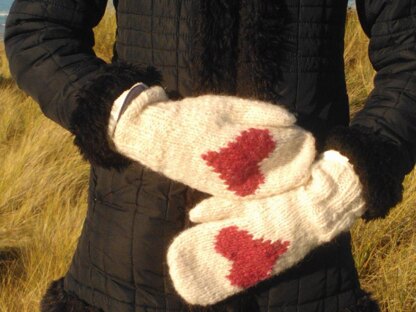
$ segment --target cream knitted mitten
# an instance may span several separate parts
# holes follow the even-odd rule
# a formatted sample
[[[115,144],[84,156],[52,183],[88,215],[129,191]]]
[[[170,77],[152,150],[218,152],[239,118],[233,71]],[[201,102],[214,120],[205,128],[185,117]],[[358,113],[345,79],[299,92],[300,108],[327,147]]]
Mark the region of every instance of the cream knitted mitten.
[[[124,155],[174,180],[179,181],[203,192],[226,198],[259,198],[284,192],[304,183],[310,177],[310,168],[315,156],[315,145],[313,136],[308,132],[295,125],[295,117],[282,107],[254,100],[249,100],[228,96],[207,95],[175,101],[169,101],[162,87],[153,87],[144,91],[132,101],[120,118],[111,117],[109,135],[115,145],[115,149]],[[112,116],[119,114],[120,107],[130,92],[126,91],[115,101]]]
[[[347,158],[335,151],[327,151],[313,164],[311,178],[306,184],[283,194],[262,199],[235,201],[213,197],[202,202],[190,212],[190,219],[195,222],[204,222],[184,231],[175,238],[168,251],[167,259],[172,280],[177,291],[189,304],[211,305],[284,271],[300,261],[314,248],[332,239],[340,233],[348,230],[356,219],[364,213],[364,203],[361,197],[361,186],[359,180]]]

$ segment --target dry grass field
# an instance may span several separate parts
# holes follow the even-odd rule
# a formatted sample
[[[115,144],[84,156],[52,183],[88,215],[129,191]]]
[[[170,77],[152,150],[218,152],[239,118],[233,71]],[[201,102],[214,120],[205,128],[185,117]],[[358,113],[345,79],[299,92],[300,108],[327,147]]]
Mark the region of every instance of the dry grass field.
[[[3,48],[0,49],[0,312],[27,312],[38,311],[39,300],[49,282],[63,275],[66,271],[78,238],[85,214],[88,176],[88,164],[82,161],[73,145],[71,136],[43,116],[36,104],[17,88],[10,76]],[[358,220],[353,230],[353,244],[355,258],[363,287],[372,292],[379,301],[384,312],[416,312],[416,176],[413,171],[405,180],[406,190],[403,202],[393,211],[387,219],[366,224]],[[373,72],[367,58],[367,40],[360,28],[355,14],[351,11],[347,26],[345,55],[347,79],[352,113],[359,109],[372,87]],[[97,54],[108,61],[111,57],[111,44],[114,39],[114,15],[108,14],[96,30]]]

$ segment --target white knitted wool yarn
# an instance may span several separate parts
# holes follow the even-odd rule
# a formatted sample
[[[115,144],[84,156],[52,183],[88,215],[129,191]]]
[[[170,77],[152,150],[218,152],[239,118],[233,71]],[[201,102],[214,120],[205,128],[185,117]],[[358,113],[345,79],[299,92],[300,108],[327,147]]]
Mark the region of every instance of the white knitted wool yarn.
[[[114,117],[110,118],[109,134],[114,143],[116,150],[128,157],[141,163],[149,168],[201,191],[226,198],[259,198],[284,192],[303,183],[310,177],[310,168],[315,156],[315,145],[313,136],[308,132],[295,125],[296,118],[282,107],[254,100],[249,100],[228,96],[207,95],[176,101],[169,101],[162,87],[152,87],[135,98],[116,123]],[[112,116],[118,115],[121,104],[130,92],[125,92],[115,101]]]
[[[314,248],[332,239],[340,233],[348,230],[356,219],[364,213],[364,203],[361,197],[361,186],[358,178],[348,160],[337,152],[328,150],[312,167],[311,179],[304,185],[283,194],[262,199],[235,201],[214,197],[205,200],[190,212],[190,219],[195,222],[205,222],[182,232],[173,242],[168,251],[167,259],[172,280],[177,291],[189,304],[208,305],[213,304],[284,271],[300,261]]]

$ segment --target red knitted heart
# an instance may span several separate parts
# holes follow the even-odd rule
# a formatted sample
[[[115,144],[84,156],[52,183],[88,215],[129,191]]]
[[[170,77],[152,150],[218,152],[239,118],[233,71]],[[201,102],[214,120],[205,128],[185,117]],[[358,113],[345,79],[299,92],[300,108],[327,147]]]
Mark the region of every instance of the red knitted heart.
[[[235,141],[228,143],[227,147],[221,148],[219,152],[213,151],[209,151],[201,156],[209,166],[213,167],[215,172],[219,173],[221,178],[228,186],[228,190],[233,191],[240,196],[252,195],[265,180],[264,175],[260,172],[259,163],[263,160],[268,157],[271,152],[275,149],[276,143],[268,129],[257,129],[251,128],[246,131],[244,131],[237,137]]]
[[[216,238],[215,250],[220,254],[233,262],[230,273],[227,277],[230,281],[232,285],[244,288],[248,288],[269,277],[272,269],[278,258],[288,250],[290,242],[278,240],[272,243],[270,240],[265,241],[262,239],[253,239],[253,236],[247,231],[241,230],[236,226],[231,226],[221,230]]]

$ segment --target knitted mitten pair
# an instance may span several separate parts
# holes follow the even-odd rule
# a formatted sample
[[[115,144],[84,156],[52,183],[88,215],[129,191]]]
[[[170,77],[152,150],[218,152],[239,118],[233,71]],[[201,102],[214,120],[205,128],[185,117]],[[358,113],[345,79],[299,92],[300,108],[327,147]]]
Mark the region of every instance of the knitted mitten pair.
[[[109,134],[117,150],[124,155],[168,177],[206,193],[226,198],[259,198],[281,193],[300,185],[309,179],[311,165],[315,156],[315,145],[313,136],[294,124],[296,118],[282,107],[253,100],[247,100],[235,97],[210,95],[188,98],[178,101],[169,101],[164,90],[158,86],[142,91],[140,84],[123,93],[115,102],[110,121]],[[141,93],[129,101],[136,88],[140,88]],[[130,102],[124,112],[120,113],[126,100]]]
[[[289,268],[306,256],[309,251],[350,228],[355,219],[365,213],[360,181],[348,159],[335,151],[327,151],[315,162],[314,140],[311,134],[296,126],[294,116],[281,107],[254,100],[246,100],[234,97],[209,95],[170,102],[161,87],[146,89],[139,85],[123,93],[115,102],[110,120],[109,134],[117,150],[123,154],[175,180],[215,196],[202,202],[190,212],[191,222],[202,223],[181,233],[173,242],[168,251],[168,262],[171,276],[177,291],[188,303],[203,305],[213,304],[260,282]]]
[[[174,241],[168,251],[168,262],[171,276],[177,291],[190,304],[206,305],[213,304],[271,277],[293,266],[306,256],[312,249],[332,239],[343,231],[348,231],[354,221],[364,213],[364,202],[361,196],[361,186],[359,180],[347,158],[335,151],[326,151],[312,166],[310,180],[303,185],[285,193],[261,199],[236,201],[214,197],[205,200],[190,211],[190,220],[199,224],[181,233]]]

